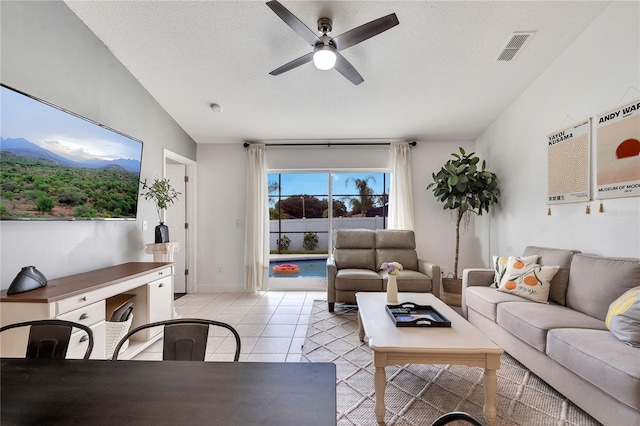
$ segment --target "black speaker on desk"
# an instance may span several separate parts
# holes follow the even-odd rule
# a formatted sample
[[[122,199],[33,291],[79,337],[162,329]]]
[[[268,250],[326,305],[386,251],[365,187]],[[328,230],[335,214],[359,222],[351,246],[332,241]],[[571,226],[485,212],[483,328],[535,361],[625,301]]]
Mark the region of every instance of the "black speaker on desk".
[[[27,266],[22,268],[12,282],[7,291],[8,295],[16,294],[36,289],[47,285],[47,279],[42,273],[33,266]]]

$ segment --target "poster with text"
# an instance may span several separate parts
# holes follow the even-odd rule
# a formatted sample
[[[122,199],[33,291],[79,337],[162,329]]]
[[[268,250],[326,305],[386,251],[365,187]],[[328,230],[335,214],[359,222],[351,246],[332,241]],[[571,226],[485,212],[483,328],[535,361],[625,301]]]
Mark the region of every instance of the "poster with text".
[[[588,119],[566,128],[547,135],[548,149],[548,204],[581,202],[590,200],[589,186],[590,178],[590,159],[591,131],[590,120]]]
[[[597,198],[599,199],[640,196],[640,99],[597,116],[597,163]]]

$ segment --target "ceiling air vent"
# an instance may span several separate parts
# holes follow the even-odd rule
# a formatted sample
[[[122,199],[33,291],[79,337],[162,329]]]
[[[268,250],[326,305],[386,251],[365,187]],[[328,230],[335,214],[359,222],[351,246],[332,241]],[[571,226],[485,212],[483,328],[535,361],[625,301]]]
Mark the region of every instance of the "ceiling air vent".
[[[529,32],[513,32],[509,39],[501,51],[497,56],[496,61],[509,61],[513,60],[520,51],[526,44],[536,31],[531,31]]]

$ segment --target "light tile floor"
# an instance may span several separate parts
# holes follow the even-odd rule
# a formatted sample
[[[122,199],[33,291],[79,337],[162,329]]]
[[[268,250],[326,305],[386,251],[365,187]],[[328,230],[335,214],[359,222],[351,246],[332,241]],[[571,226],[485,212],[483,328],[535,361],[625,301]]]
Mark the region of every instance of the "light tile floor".
[[[177,314],[184,318],[202,318],[225,322],[235,327],[241,338],[241,350],[240,361],[273,362],[299,362],[310,316],[314,300],[326,300],[326,292],[282,291],[270,291],[257,293],[214,293],[188,294],[174,301]],[[232,361],[235,350],[235,340],[228,330],[211,326],[210,330],[205,361]],[[134,358],[141,360],[162,360],[162,340],[159,340]]]

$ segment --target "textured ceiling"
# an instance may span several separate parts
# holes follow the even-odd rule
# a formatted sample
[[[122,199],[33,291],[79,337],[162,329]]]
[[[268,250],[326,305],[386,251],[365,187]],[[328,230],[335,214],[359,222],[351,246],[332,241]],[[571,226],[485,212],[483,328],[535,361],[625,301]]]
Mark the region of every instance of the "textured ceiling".
[[[69,1],[65,2],[197,143],[222,143],[250,141],[323,140],[473,140],[574,40],[610,2],[430,1],[280,1],[313,31],[322,15],[333,19],[332,37],[395,11],[401,24],[342,53],[365,79],[356,87],[334,70],[320,72],[310,63],[276,77],[267,73],[312,49],[261,1]],[[513,31],[537,31],[519,55],[511,62],[494,61]],[[215,113],[208,107],[212,102],[222,105],[222,112]]]

